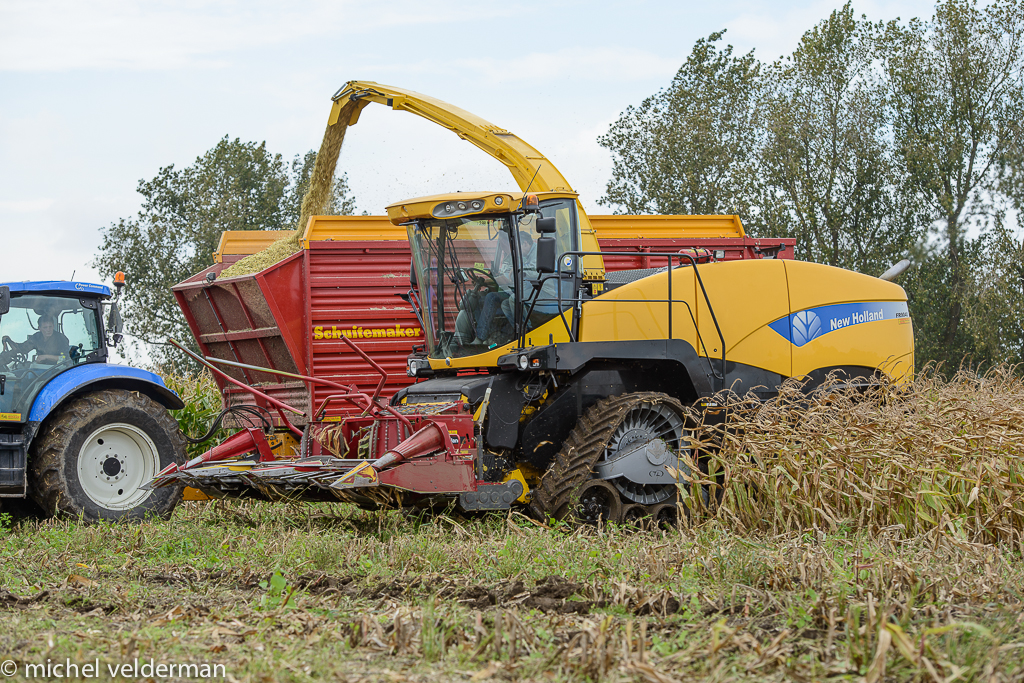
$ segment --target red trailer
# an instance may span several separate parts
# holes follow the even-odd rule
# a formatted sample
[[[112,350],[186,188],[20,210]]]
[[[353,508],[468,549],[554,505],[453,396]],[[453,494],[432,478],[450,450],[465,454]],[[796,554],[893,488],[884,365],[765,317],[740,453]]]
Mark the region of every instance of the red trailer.
[[[347,336],[388,373],[382,395],[389,396],[414,381],[406,375],[406,357],[423,338],[418,319],[400,296],[408,293],[410,253],[404,228],[393,226],[386,216],[313,216],[302,237],[302,250],[258,273],[222,279],[217,276],[229,265],[283,237],[280,231],[225,231],[212,266],[172,288],[203,354],[209,358],[354,385],[372,394],[381,376],[340,337]],[[608,271],[650,267],[646,253],[698,249],[714,260],[793,258],[794,239],[758,239],[747,237],[737,216],[589,216],[603,250],[636,252],[636,256],[605,256],[605,266]],[[309,415],[336,389],[328,385],[226,364],[219,367],[231,377]],[[255,397],[218,377],[226,404],[251,403]],[[328,420],[352,413],[353,407],[335,401],[327,407]],[[309,417],[289,416],[290,421],[301,427]]]

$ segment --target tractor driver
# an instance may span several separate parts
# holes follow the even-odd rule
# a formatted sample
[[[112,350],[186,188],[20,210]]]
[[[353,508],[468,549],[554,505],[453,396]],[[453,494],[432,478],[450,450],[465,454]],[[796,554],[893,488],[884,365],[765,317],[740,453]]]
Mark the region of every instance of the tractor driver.
[[[507,259],[493,276],[500,289],[486,294],[476,324],[476,339],[471,343],[476,344],[486,343],[490,327],[498,311],[501,310],[507,322],[501,325],[509,331],[514,323],[514,310],[511,303],[514,299],[513,288],[513,277],[511,260]],[[519,232],[520,251],[523,261],[524,273],[528,276],[532,271],[535,278],[536,264],[536,248],[534,240],[530,234],[525,232]]]
[[[38,330],[21,343],[13,342],[10,337],[5,335],[2,339],[5,344],[22,353],[27,353],[34,350],[36,354],[34,362],[44,364],[56,364],[63,354],[67,354],[70,347],[68,339],[60,332],[55,330],[55,321],[53,316],[49,314],[44,314],[39,317],[38,324]]]

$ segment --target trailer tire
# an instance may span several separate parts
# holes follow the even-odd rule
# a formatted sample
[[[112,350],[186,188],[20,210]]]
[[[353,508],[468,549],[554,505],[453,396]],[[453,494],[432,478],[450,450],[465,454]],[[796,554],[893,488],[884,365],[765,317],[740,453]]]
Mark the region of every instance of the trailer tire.
[[[33,442],[29,464],[29,487],[32,498],[50,515],[93,522],[102,520],[139,522],[149,517],[168,518],[181,498],[183,487],[179,485],[150,490],[139,488],[169,464],[184,462],[185,440],[175,420],[164,407],[141,393],[123,390],[101,390],[76,397],[48,417],[42,432]]]

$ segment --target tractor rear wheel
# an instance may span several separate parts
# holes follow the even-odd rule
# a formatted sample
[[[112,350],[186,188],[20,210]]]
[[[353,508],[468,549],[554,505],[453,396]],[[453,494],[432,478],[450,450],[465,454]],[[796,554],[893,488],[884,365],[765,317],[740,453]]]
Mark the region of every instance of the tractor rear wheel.
[[[604,399],[590,407],[579,420],[533,493],[530,510],[540,519],[550,515],[560,519],[570,516],[584,522],[591,521],[592,513],[582,506],[581,493],[590,489],[594,467],[603,459],[611,459],[619,452],[659,439],[663,441],[669,452],[677,452],[687,446],[687,412],[680,402],[666,394],[653,392],[638,392]],[[618,494],[620,504],[615,510],[616,515],[621,514],[622,504],[650,506],[676,499],[677,492],[675,484],[640,485],[615,479],[607,486]]]
[[[30,494],[48,514],[83,519],[90,522],[102,520],[126,520],[136,522],[152,516],[167,518],[181,498],[182,486],[172,486],[151,490],[140,488],[158,472],[170,464],[184,462],[185,442],[177,423],[164,407],[142,394],[123,390],[105,390],[89,393],[73,399],[49,416],[42,432],[33,442],[29,463]]]

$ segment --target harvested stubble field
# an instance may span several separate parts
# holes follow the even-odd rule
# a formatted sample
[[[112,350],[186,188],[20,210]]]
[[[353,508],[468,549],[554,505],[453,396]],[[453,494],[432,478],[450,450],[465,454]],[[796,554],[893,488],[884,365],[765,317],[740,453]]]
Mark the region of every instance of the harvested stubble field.
[[[25,664],[100,660],[101,665],[139,662],[223,664],[228,680],[509,681],[862,680],[1024,680],[1022,521],[1020,454],[1024,445],[1024,385],[1007,372],[978,379],[963,374],[949,383],[922,377],[909,395],[886,390],[859,402],[837,393],[808,404],[789,394],[776,404],[739,411],[734,418],[747,427],[728,436],[720,454],[728,473],[726,495],[714,511],[699,511],[679,530],[645,530],[540,525],[514,513],[466,519],[450,514],[413,516],[328,505],[186,504],[166,523],[85,527],[73,522],[3,521],[0,572],[0,659]]]

